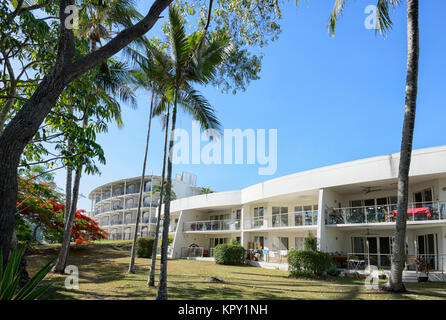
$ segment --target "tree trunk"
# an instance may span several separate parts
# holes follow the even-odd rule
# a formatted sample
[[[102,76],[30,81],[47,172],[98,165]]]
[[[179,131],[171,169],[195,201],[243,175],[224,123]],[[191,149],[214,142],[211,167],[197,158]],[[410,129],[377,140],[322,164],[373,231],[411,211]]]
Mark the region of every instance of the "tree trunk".
[[[66,186],[65,191],[66,189],[65,205],[64,220],[64,224],[66,224],[70,213],[71,211],[71,196],[72,190],[71,192],[72,184],[72,170],[71,166],[67,166],[66,171],[67,169],[66,178]]]
[[[128,271],[130,273],[136,273],[135,263],[135,259],[136,243],[138,235],[138,231],[141,213],[141,208],[143,197],[144,183],[145,173],[147,158],[150,136],[152,118],[154,98],[154,90],[152,90],[152,94],[150,108],[149,116],[148,127],[146,142],[144,157],[142,172],[140,183],[140,189],[138,203],[136,222],[133,240],[131,252],[131,256],[130,263]]]
[[[11,240],[15,223],[15,213],[17,197],[17,169],[20,157],[25,147],[36,133],[47,115],[55,105],[61,93],[69,83],[86,72],[115,54],[134,40],[143,35],[153,27],[158,20],[161,13],[173,0],[156,0],[152,5],[147,15],[140,21],[134,25],[124,30],[97,51],[72,62],[72,57],[74,53],[74,36],[63,27],[64,19],[68,16],[64,12],[65,7],[61,2],[61,32],[58,57],[53,70],[44,77],[31,97],[8,124],[0,136],[0,248],[5,252],[10,252]],[[6,263],[7,255],[3,254],[3,262]]]
[[[160,197],[159,201],[157,221],[152,251],[152,255],[150,272],[147,285],[153,287],[155,286],[155,272],[156,266],[157,250],[159,238],[159,232],[161,217],[161,213],[163,201],[163,194],[165,179],[166,160],[167,152],[167,145],[169,128],[170,108],[169,103],[167,106],[167,119],[165,127],[164,147],[162,173],[161,180]]]
[[[167,178],[166,189],[163,224],[162,244],[161,249],[161,263],[159,281],[158,290],[156,300],[167,300],[167,260],[168,242],[168,238],[170,219],[170,202],[171,196],[172,174],[172,158],[174,138],[174,133],[176,121],[177,109],[177,93],[175,93],[174,104],[172,115],[172,125],[169,144],[169,152],[167,174]]]
[[[71,210],[70,205],[71,207],[72,183],[72,167],[69,165],[67,165],[66,183],[65,194],[66,194],[65,199],[65,207],[64,220],[64,224],[66,224]],[[71,146],[72,142],[71,141],[70,135],[68,133],[67,144],[68,152],[70,155],[72,150]],[[70,112],[71,116],[73,113],[73,107],[69,107]]]
[[[78,197],[79,193],[80,183],[82,172],[82,165],[78,165],[76,169],[73,188],[69,214],[64,220],[64,228],[63,241],[54,267],[53,268],[53,272],[57,273],[64,274],[67,260],[68,259],[71,239],[71,235],[75,216],[77,208]],[[84,114],[83,125],[83,129],[86,130],[88,123],[88,116],[86,110]]]
[[[70,245],[71,239],[71,235],[74,221],[77,205],[79,190],[80,182],[82,171],[82,165],[79,165],[76,170],[75,174],[73,190],[72,198],[72,202],[70,206],[70,213],[67,222],[64,227],[63,241],[54,267],[53,268],[53,272],[57,273],[64,274],[67,261],[69,254]]]
[[[418,15],[419,7],[418,0],[407,0],[407,29],[408,47],[407,66],[406,89],[405,108],[402,137],[398,178],[398,197],[395,238],[393,245],[393,252],[390,277],[385,289],[397,292],[405,292],[405,287],[402,281],[402,275],[405,264],[406,256],[406,226],[408,202],[409,175],[416,108],[419,50],[419,36]]]

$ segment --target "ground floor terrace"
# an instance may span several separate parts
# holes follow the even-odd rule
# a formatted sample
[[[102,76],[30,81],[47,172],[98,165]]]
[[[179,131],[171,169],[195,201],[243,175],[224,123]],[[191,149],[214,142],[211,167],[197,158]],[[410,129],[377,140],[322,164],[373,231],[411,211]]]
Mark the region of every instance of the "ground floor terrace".
[[[289,271],[243,266],[232,266],[218,265],[211,261],[197,261],[181,259],[169,260],[167,265],[168,271],[168,299],[210,299],[215,300],[228,299],[235,300],[290,299],[362,299],[366,300],[377,299],[446,299],[446,286],[442,283],[407,283],[408,293],[398,294],[366,289],[363,279],[341,278],[311,279],[301,279],[289,278]],[[51,284],[51,290],[47,291],[41,299],[52,300],[80,299],[85,300],[99,299],[103,300],[124,299],[155,299],[158,287],[147,287],[147,277],[150,266],[150,259],[135,258],[136,274],[127,273],[131,248],[131,241],[101,241],[93,245],[72,247],[67,264],[79,266],[79,289],[66,289],[66,275],[49,274],[44,281]],[[60,246],[51,245],[49,246],[36,246],[33,251],[27,249],[27,269],[31,276],[49,261],[56,258]],[[226,283],[213,283],[205,281],[211,276],[218,277]],[[158,283],[158,272],[156,272],[156,283]],[[158,259],[156,269],[160,268]]]

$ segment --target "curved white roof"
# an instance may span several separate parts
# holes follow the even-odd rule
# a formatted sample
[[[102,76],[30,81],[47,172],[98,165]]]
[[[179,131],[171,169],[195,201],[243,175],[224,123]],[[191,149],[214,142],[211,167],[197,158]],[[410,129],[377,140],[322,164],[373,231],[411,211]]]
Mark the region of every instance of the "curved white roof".
[[[297,193],[309,192],[325,188],[377,181],[396,180],[398,172],[399,158],[399,153],[385,155],[357,160],[296,173],[273,179],[247,187],[241,190],[220,192],[189,197],[176,200],[171,202],[171,212],[185,210],[240,205],[269,198]],[[411,180],[418,176],[441,175],[446,177],[446,146],[439,146],[423,149],[413,150],[412,155],[410,173]]]

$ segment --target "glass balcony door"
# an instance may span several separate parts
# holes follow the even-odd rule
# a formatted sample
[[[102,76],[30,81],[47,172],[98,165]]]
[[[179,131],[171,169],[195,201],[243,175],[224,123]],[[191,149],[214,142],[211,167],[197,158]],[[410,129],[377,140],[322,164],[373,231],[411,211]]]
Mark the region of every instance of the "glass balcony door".
[[[275,227],[284,227],[288,226],[288,207],[272,207],[272,226]]]

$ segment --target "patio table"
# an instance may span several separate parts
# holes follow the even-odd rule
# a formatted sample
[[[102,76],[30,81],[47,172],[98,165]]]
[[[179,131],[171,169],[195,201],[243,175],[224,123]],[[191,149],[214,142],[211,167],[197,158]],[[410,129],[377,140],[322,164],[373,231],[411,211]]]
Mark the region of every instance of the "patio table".
[[[352,265],[354,270],[357,271],[359,267],[363,264],[365,264],[365,261],[363,260],[353,259],[349,259],[347,260],[348,266]]]

